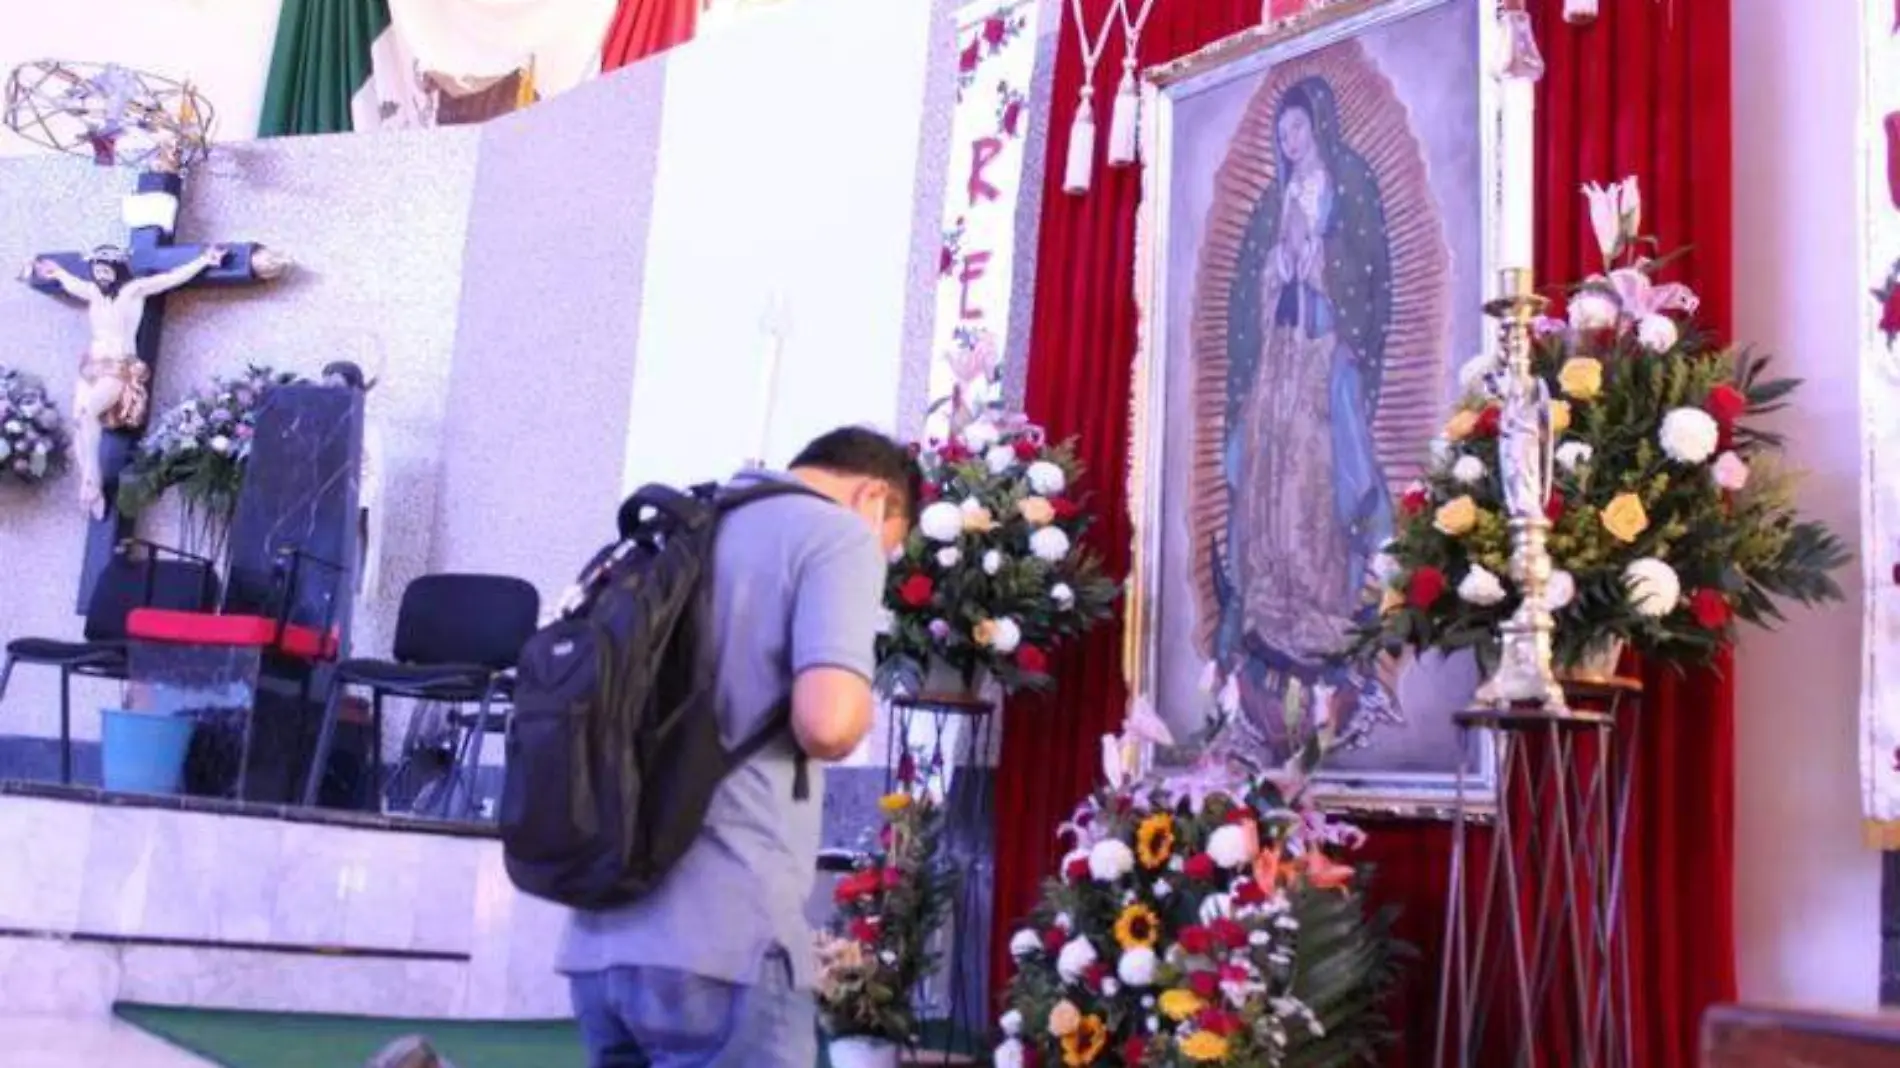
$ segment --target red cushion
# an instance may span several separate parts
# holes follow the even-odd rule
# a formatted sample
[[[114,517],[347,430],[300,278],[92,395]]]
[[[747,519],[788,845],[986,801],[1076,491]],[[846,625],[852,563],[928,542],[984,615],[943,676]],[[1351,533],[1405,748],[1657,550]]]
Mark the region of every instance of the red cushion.
[[[185,644],[267,648],[302,659],[333,659],[338,652],[338,634],[333,630],[326,641],[315,628],[293,625],[284,628],[280,640],[276,619],[247,615],[227,615],[138,607],[127,618],[127,632],[132,639]]]

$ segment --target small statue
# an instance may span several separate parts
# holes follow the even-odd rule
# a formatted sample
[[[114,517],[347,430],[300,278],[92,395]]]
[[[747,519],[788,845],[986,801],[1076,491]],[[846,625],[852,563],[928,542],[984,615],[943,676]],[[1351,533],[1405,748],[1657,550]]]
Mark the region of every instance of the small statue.
[[[222,245],[211,245],[198,256],[170,270],[143,277],[134,277],[126,251],[114,246],[100,246],[86,259],[91,279],[78,278],[50,259],[36,259],[31,270],[36,278],[57,284],[64,293],[87,304],[91,338],[87,353],[82,357],[74,404],[75,456],[81,477],[80,504],[95,521],[106,514],[98,446],[104,429],[135,429],[144,425],[149,405],[150,368],[137,354],[137,338],[148,299],[187,284],[205,270],[222,265],[227,252]]]

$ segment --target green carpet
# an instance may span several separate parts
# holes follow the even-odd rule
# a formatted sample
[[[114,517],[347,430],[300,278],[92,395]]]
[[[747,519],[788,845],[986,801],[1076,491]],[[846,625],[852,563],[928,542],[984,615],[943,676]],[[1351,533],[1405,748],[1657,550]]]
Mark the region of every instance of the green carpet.
[[[432,1021],[211,1010],[121,1004],[114,1007],[117,1015],[135,1026],[225,1068],[358,1068],[390,1042],[407,1035],[422,1035],[457,1068],[585,1068],[585,1054],[572,1021]]]

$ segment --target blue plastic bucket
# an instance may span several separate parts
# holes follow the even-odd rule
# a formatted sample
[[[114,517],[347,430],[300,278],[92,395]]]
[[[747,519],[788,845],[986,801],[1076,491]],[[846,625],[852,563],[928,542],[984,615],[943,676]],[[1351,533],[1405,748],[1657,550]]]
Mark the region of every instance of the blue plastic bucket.
[[[102,712],[102,777],[107,790],[156,794],[177,794],[195,722],[189,717],[152,714],[105,708]]]

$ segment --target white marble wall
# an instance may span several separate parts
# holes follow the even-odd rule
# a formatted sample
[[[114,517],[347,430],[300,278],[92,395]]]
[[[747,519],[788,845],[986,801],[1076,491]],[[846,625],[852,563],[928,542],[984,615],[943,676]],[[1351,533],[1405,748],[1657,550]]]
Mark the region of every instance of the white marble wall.
[[[566,988],[550,967],[562,910],[516,892],[505,875],[498,841],[16,797],[0,797],[0,856],[12,861],[0,877],[0,929],[36,933],[31,937],[0,936],[0,1004],[13,1012],[103,1012],[115,999],[229,1008],[430,1017],[545,1018],[567,1015]],[[119,944],[66,940],[73,934],[381,951],[467,954],[467,961]]]

